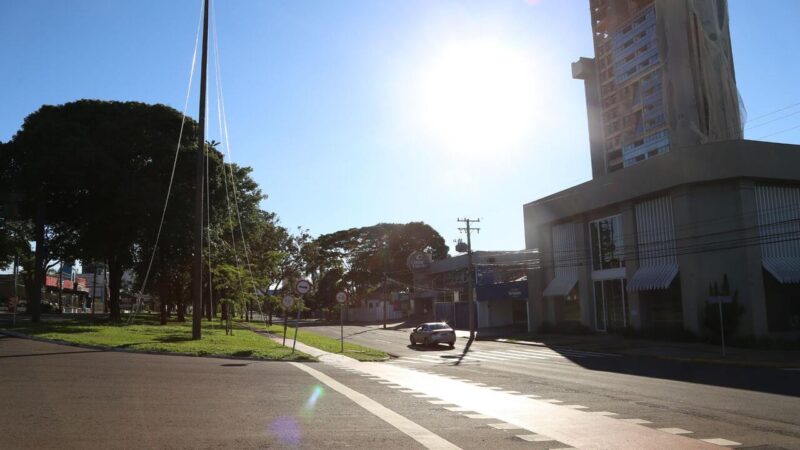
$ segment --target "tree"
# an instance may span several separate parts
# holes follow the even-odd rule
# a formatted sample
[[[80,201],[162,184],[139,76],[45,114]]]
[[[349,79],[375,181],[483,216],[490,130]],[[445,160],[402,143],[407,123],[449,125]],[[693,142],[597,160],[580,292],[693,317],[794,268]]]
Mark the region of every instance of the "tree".
[[[335,284],[340,288],[346,287],[350,292],[365,294],[382,284],[387,276],[403,284],[411,285],[412,276],[406,265],[407,258],[414,251],[428,252],[435,259],[446,259],[448,250],[441,235],[428,225],[421,222],[412,222],[407,224],[393,224],[381,223],[371,226],[344,230],[320,236],[316,239],[315,247],[318,254],[316,260],[318,265],[324,268],[326,272],[334,270],[341,271],[341,279]]]
[[[143,239],[156,233],[171,170],[182,118],[178,111],[163,105],[151,105],[135,102],[114,102],[82,100],[57,106],[44,106],[26,118],[22,127],[12,140],[12,158],[17,191],[21,194],[24,215],[33,222],[36,244],[36,283],[43,282],[45,266],[56,254],[62,258],[77,257],[84,261],[101,260],[107,263],[109,270],[111,321],[120,321],[119,301],[123,271],[133,266],[141,252]],[[187,119],[181,146],[183,155],[196,151],[192,146],[195,129],[193,121]],[[194,187],[180,181],[175,185],[177,196]],[[176,179],[182,180],[180,165]]]

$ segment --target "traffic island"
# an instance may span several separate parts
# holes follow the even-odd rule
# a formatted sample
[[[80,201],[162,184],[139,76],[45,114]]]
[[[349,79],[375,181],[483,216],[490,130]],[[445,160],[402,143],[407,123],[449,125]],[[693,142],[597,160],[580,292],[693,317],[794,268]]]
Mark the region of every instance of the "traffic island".
[[[151,353],[160,353],[193,356],[240,358],[259,360],[292,361],[314,361],[313,356],[280,345],[249,330],[239,329],[232,335],[226,335],[223,327],[217,322],[202,322],[202,340],[191,340],[191,322],[170,321],[167,325],[160,325],[158,316],[144,314],[137,317],[131,324],[127,324],[123,317],[123,324],[111,324],[104,320],[97,320],[90,317],[58,321],[47,321],[39,323],[24,322],[13,326],[9,324],[0,328],[0,332],[22,337],[29,337],[54,342],[98,349]]]

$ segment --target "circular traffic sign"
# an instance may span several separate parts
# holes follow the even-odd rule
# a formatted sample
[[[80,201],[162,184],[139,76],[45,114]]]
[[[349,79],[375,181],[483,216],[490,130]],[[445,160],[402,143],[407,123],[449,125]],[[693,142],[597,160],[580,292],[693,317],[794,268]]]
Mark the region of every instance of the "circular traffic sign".
[[[337,302],[341,304],[345,303],[347,299],[347,297],[346,293],[342,292],[338,292],[335,297]]]
[[[309,281],[305,280],[298,280],[295,285],[295,292],[300,295],[303,295],[311,291],[311,284]]]
[[[284,308],[289,308],[293,306],[294,302],[294,297],[290,295],[285,295],[282,300],[282,305],[283,303]]]

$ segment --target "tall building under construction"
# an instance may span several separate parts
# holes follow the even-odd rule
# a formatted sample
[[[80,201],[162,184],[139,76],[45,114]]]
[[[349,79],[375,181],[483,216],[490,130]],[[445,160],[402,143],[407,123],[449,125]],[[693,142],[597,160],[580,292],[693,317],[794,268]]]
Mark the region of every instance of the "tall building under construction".
[[[707,0],[590,0],[595,59],[582,58],[573,65],[573,77],[585,80],[590,127],[593,175],[597,176],[619,170],[677,147],[742,138],[739,100],[734,73],[726,2]]]

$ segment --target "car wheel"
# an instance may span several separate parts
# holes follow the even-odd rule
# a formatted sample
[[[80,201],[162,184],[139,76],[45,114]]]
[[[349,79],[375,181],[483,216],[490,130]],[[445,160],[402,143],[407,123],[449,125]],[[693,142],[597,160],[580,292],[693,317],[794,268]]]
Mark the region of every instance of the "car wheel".
[[[430,338],[425,338],[424,343],[424,344],[426,347],[430,347],[431,345],[431,343]]]
[[[451,342],[448,344],[451,349],[454,348],[454,342]]]
[[[415,346],[416,344],[416,343],[413,338],[414,337],[410,337],[410,342],[411,346]]]

